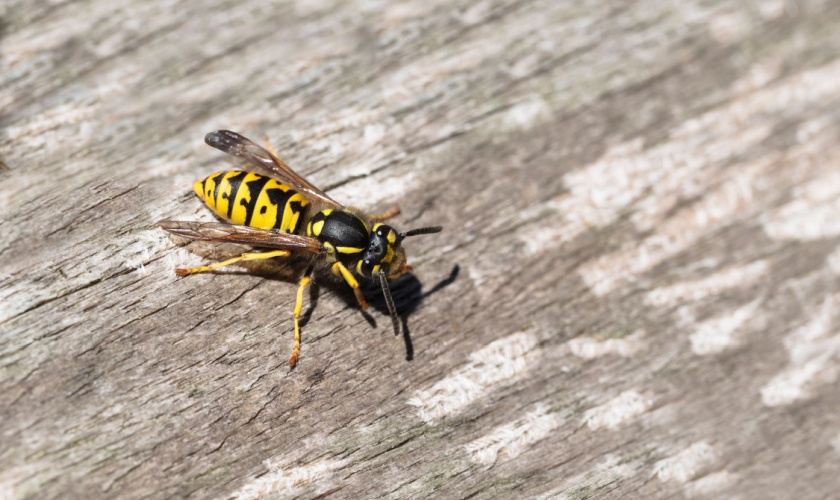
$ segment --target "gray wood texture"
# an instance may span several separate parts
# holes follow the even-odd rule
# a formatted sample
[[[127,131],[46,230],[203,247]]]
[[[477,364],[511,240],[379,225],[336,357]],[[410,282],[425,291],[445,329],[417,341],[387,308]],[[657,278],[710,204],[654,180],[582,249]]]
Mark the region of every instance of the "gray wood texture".
[[[3,0],[0,11],[0,159],[9,166],[0,176],[0,498],[422,498],[624,498],[628,497],[825,498],[837,495],[840,460],[840,292],[840,6],[837,1],[556,2],[552,1],[407,2],[82,0],[56,1]],[[259,140],[268,135],[287,162],[342,202],[379,211],[399,202],[398,228],[442,224],[446,232],[406,241],[416,278],[401,293],[420,298],[406,317],[409,339],[395,338],[381,310],[362,315],[345,288],[325,284],[307,298],[300,364],[289,370],[296,271],[279,260],[178,279],[172,269],[233,255],[242,248],[183,244],[155,227],[159,219],[213,220],[189,188],[196,179],[241,164],[203,144],[204,133],[224,127]]]

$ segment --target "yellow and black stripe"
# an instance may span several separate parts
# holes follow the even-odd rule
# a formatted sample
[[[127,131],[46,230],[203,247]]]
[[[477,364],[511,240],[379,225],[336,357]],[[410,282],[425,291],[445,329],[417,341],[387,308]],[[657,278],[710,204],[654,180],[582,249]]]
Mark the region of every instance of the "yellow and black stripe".
[[[274,179],[251,172],[238,171],[217,172],[202,180],[195,182],[193,188],[197,195],[219,216],[232,223],[264,229],[275,229],[285,232],[296,233],[302,221],[303,212],[308,202],[300,193]]]

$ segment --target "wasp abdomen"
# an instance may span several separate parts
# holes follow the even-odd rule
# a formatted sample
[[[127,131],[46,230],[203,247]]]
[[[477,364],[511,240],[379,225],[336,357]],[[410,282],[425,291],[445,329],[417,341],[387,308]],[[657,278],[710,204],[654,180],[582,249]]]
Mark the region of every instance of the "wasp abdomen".
[[[297,232],[301,225],[303,212],[309,201],[290,187],[274,179],[251,172],[237,171],[228,171],[215,173],[193,184],[193,188],[197,195],[219,216],[232,223],[265,229],[274,229],[291,233]]]

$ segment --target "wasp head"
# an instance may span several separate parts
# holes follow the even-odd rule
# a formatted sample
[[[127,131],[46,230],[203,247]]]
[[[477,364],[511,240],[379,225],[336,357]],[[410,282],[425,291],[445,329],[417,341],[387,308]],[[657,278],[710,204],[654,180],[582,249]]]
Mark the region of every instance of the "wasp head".
[[[363,253],[357,267],[358,272],[365,277],[372,277],[379,274],[385,274],[388,279],[394,279],[412,269],[406,263],[405,251],[400,244],[405,237],[421,234],[427,234],[440,231],[441,227],[434,227],[411,230],[405,233],[399,233],[393,227],[379,223],[373,226],[368,246]]]

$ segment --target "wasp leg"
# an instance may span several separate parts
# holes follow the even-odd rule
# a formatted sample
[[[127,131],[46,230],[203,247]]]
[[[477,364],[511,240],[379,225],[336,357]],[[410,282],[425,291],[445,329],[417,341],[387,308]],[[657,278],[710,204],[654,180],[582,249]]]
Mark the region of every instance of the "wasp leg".
[[[381,214],[373,214],[369,215],[369,218],[374,221],[383,221],[393,217],[399,214],[401,210],[400,211],[400,206],[396,205],[387,211]]]
[[[301,279],[294,309],[294,343],[293,352],[289,362],[290,367],[294,367],[298,359],[300,347],[300,336],[299,319],[302,307],[304,289],[309,284],[312,268],[309,268]]]
[[[361,290],[359,283],[346,267],[342,263],[337,261],[332,266],[332,272],[337,275],[341,275],[354,292],[357,300],[362,309],[367,309],[368,305],[363,296]]]
[[[266,252],[250,252],[244,253],[237,257],[225,261],[203,266],[191,268],[177,268],[175,271],[178,276],[184,276],[192,274],[214,270],[240,261],[248,261],[259,260],[282,256],[286,257],[292,254],[287,250],[275,250]]]
[[[413,271],[413,267],[407,264],[403,264],[398,272],[394,274],[391,274],[387,276],[389,280],[394,280],[407,273],[409,273]]]
[[[280,157],[279,156],[271,143],[269,138],[267,134],[265,135],[264,136],[264,140],[266,148],[273,156],[278,157]]]

